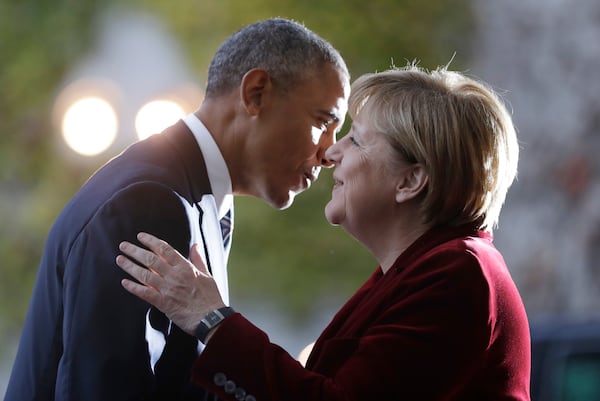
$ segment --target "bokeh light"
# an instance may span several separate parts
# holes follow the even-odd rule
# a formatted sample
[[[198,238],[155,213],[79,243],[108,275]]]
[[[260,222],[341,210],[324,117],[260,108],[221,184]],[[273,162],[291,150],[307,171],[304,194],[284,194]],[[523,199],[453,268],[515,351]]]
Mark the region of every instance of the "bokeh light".
[[[62,122],[62,134],[68,146],[78,153],[87,156],[91,156],[99,154],[108,149],[115,139],[118,131],[118,123],[116,114],[113,108],[107,101],[97,97],[85,97],[76,101],[70,105],[64,115]]]
[[[182,106],[180,106],[177,102],[170,100],[154,100],[143,105],[138,112],[135,119],[135,127],[139,139],[144,139],[156,133],[160,132],[169,126],[173,124],[179,119],[183,117],[185,113]]]

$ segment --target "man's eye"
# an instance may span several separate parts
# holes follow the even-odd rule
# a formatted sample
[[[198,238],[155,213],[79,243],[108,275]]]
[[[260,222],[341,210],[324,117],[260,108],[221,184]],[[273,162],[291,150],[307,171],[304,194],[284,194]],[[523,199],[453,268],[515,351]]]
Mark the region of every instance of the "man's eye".
[[[311,132],[312,140],[313,144],[316,145],[320,142],[321,137],[325,131],[324,129],[323,129],[319,126],[314,126],[311,128]]]
[[[353,145],[359,146],[358,142],[355,140],[354,136],[349,136],[349,139]]]

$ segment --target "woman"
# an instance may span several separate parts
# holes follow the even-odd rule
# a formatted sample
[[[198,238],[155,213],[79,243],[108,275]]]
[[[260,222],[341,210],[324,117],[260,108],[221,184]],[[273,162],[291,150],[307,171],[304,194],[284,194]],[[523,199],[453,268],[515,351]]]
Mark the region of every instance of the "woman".
[[[142,283],[123,280],[125,289],[158,307],[187,333],[195,333],[207,345],[193,366],[192,380],[226,400],[529,400],[530,345],[528,323],[522,301],[500,253],[493,247],[491,231],[497,222],[508,189],[516,174],[518,144],[512,121],[500,99],[482,83],[443,68],[427,72],[415,66],[362,76],[352,86],[349,114],[354,122],[348,134],[325,153],[335,166],[333,196],[324,211],[329,222],[342,227],[371,251],[379,264],[371,276],[334,317],[315,344],[305,368],[281,348],[270,343],[266,334],[223,303],[214,283],[196,252],[191,252],[195,268],[167,244],[144,233],[138,239],[154,253],[127,243],[121,244],[121,250],[132,259],[120,256],[116,263]],[[135,265],[134,258],[152,270]]]

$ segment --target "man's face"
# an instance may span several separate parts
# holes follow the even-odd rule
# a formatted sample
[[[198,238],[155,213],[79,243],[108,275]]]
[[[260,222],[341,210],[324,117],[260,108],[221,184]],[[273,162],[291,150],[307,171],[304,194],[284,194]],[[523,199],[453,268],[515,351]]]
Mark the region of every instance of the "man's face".
[[[285,93],[274,91],[272,100],[268,102],[259,117],[260,127],[257,133],[258,141],[254,146],[255,164],[252,169],[254,171],[253,186],[254,195],[264,200],[276,208],[281,209],[289,207],[292,203],[295,195],[309,188],[312,182],[317,179],[321,167],[330,165],[325,158],[325,152],[336,140],[336,134],[343,124],[347,108],[347,101],[349,93],[349,83],[345,76],[332,66],[326,66],[322,72],[313,76]]]

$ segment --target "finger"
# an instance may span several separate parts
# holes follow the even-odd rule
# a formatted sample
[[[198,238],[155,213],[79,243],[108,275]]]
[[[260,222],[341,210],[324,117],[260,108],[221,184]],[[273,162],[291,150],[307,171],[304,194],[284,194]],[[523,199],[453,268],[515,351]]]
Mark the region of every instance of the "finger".
[[[198,244],[193,244],[190,250],[190,260],[197,269],[202,273],[207,275],[211,275],[210,274],[203,260],[199,249]]]
[[[156,272],[162,276],[168,268],[167,263],[154,253],[129,242],[124,241],[119,244],[119,249],[125,254],[129,257],[136,260],[142,265]]]
[[[150,234],[143,232],[139,232],[137,237],[140,242],[145,245],[157,255],[163,259],[167,262],[172,266],[175,266],[183,264],[187,264],[187,259],[183,257],[180,253],[167,242],[156,237]]]
[[[122,285],[127,291],[141,299],[159,308],[160,310],[161,302],[162,298],[160,293],[155,289],[151,287],[146,286],[139,284],[127,279],[123,279],[121,282]]]
[[[160,275],[148,269],[142,267],[132,261],[128,258],[122,255],[118,255],[116,259],[116,263],[119,267],[141,283],[152,286],[153,287],[158,288],[162,279]]]

